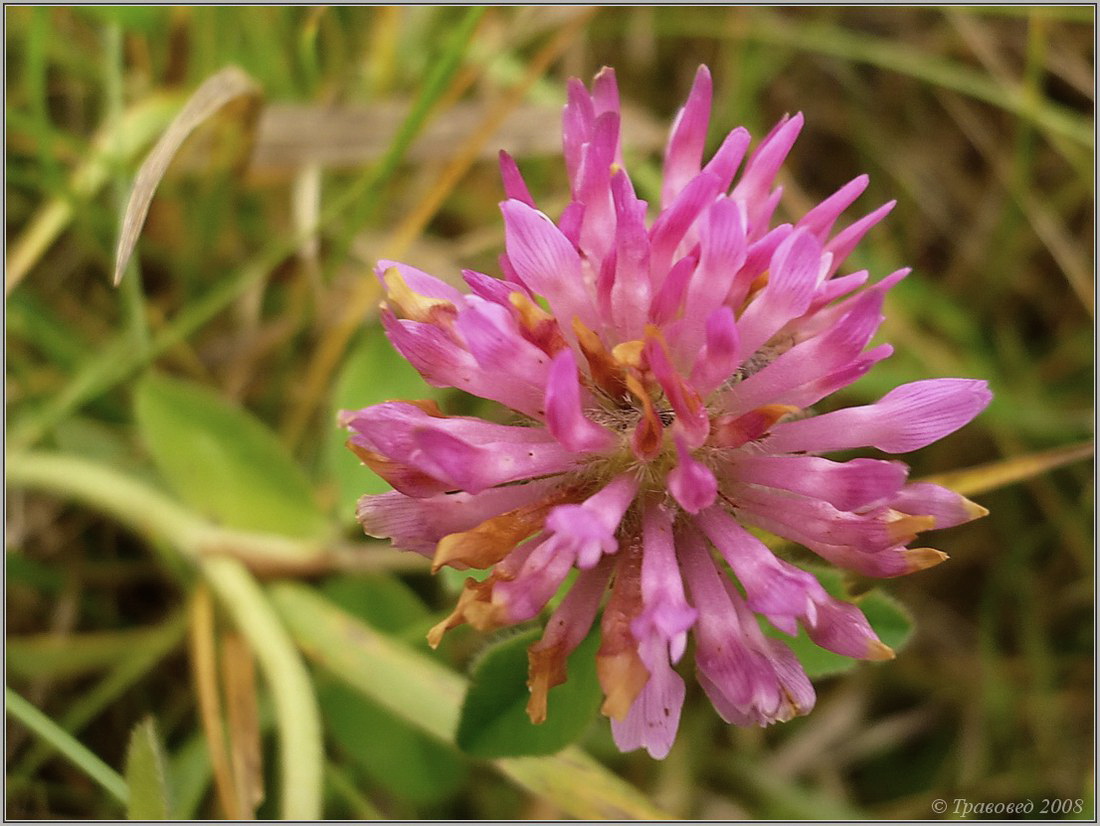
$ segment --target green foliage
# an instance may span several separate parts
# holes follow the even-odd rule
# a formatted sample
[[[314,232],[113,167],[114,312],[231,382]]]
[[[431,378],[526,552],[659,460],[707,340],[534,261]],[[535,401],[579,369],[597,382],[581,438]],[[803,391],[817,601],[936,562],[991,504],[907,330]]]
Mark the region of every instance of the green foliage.
[[[546,721],[535,726],[527,716],[526,707],[530,695],[527,686],[527,648],[541,637],[541,629],[533,629],[497,642],[482,652],[473,670],[470,688],[463,704],[456,740],[460,748],[473,756],[494,757],[554,754],[579,738],[593,718],[600,704],[601,693],[595,670],[595,653],[599,646],[599,635],[594,629],[569,657],[567,663],[568,681],[549,692]]]
[[[125,779],[129,790],[128,817],[133,820],[164,820],[173,818],[173,813],[164,750],[158,734],[154,719],[150,717],[138,724],[132,731],[126,758]]]
[[[272,433],[254,417],[201,386],[151,374],[138,383],[135,394],[135,414],[144,443],[161,473],[183,500],[202,513],[232,527],[303,537],[323,535],[327,524],[315,503],[310,481]]]
[[[403,721],[392,716],[382,707],[347,686],[326,680],[318,688],[319,701],[325,710],[326,731],[339,749],[369,780],[401,799],[418,806],[436,804],[454,795],[468,777],[465,762],[455,751],[442,745]]]

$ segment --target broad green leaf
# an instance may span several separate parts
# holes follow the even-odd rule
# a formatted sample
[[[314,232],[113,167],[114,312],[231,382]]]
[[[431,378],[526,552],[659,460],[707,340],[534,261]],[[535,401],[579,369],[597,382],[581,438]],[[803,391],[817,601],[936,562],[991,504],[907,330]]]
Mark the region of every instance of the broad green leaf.
[[[129,791],[128,817],[133,820],[163,820],[172,818],[169,788],[166,770],[166,758],[153,720],[150,716],[133,728],[127,753],[125,777]]]
[[[345,445],[349,434],[335,423],[339,410],[353,410],[390,400],[439,398],[440,391],[428,385],[408,362],[404,360],[388,341],[380,325],[370,325],[362,331],[360,339],[347,358],[336,380],[327,453],[327,466],[338,487],[339,520],[346,523],[354,520],[356,502],[361,495],[383,493],[391,489],[387,483],[365,466]]]
[[[449,798],[462,786],[467,774],[465,763],[458,753],[427,736],[352,689],[332,681],[325,681],[318,686],[318,694],[329,736],[365,776],[394,795],[416,805],[429,805]]]
[[[320,536],[326,531],[326,521],[315,503],[308,479],[273,433],[255,417],[215,395],[207,388],[163,376],[147,375],[136,387],[135,412],[140,433],[160,472],[187,504],[230,527],[301,537]]]
[[[384,632],[397,633],[430,616],[428,608],[416,593],[400,579],[386,574],[370,574],[366,575],[333,577],[324,583],[321,590],[332,602]]]
[[[528,667],[527,648],[541,637],[541,629],[534,629],[498,643],[484,652],[474,669],[471,684],[462,708],[455,742],[466,752],[479,757],[500,757],[553,754],[580,737],[594,716],[600,703],[601,695],[595,668],[595,656],[599,643],[599,633],[592,632],[568,659],[568,681],[549,692],[546,722],[533,725],[525,712],[530,693],[526,683]]]
[[[891,596],[879,589],[874,589],[853,600],[849,597],[844,586],[843,575],[840,571],[815,567],[811,571],[831,595],[840,599],[852,601],[861,609],[874,630],[885,644],[898,651],[909,641],[913,628],[913,621],[907,610]],[[859,661],[820,648],[809,638],[804,629],[800,628],[797,636],[792,638],[768,625],[766,629],[770,634],[786,643],[798,658],[809,677],[818,678],[836,675],[853,669]]]

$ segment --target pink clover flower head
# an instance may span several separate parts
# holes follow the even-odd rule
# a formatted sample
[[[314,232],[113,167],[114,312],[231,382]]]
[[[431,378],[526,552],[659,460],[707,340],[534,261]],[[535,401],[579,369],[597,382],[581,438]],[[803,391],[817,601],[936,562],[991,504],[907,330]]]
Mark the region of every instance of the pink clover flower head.
[[[986,511],[945,487],[907,483],[908,467],[899,461],[865,458],[836,462],[819,454],[869,446],[891,455],[917,450],[963,427],[992,398],[984,380],[930,379],[897,387],[875,403],[814,414],[809,409],[892,353],[888,344],[867,348],[881,321],[884,294],[908,273],[903,269],[867,287],[868,273],[841,274],[841,265],[860,239],[891,210],[892,202],[834,232],[834,224],[868,185],[866,175],[852,180],[792,224],[770,225],[781,192],[775,177],[803,125],[802,115],[786,117],[750,152],[750,134],[735,128],[704,164],[703,152],[711,104],[711,75],[702,66],[667,140],[659,210],[638,199],[620,154],[620,102],[612,69],[601,70],[590,91],[572,79],[563,115],[563,147],[573,197],[556,222],[536,207],[515,163],[503,152],[504,280],[466,270],[467,294],[409,265],[383,260],[376,269],[388,293],[381,320],[392,343],[432,385],[458,388],[512,409],[523,423],[508,425],[444,414],[433,402],[390,402],[343,414],[350,447],[395,490],[361,499],[357,514],[366,532],[432,558],[434,567],[492,569],[482,581],[469,577],[453,613],[428,634],[434,647],[446,631],[466,622],[484,631],[529,620],[542,611],[574,569],[578,574],[529,653],[530,718],[544,720],[548,690],[566,679],[565,660],[599,618],[598,675],[618,747],[665,757],[675,737],[686,685],[676,667],[692,635],[696,676],[718,713],[729,723],[766,725],[809,712],[815,701],[814,689],[789,647],[761,630],[760,617],[788,635],[802,627],[818,646],[852,658],[892,658],[857,606],[828,595],[813,575],[777,557],[749,528],[761,529],[807,547],[832,564],[872,577],[895,577],[935,565],[947,555],[911,544],[920,532],[962,524]]]

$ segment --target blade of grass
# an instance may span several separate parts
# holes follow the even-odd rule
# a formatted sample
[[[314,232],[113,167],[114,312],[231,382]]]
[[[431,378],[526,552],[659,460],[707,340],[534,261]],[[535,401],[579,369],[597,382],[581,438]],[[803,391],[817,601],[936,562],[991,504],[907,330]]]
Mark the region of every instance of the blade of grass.
[[[202,731],[205,738],[217,797],[224,816],[228,819],[240,819],[243,815],[237,796],[232,767],[227,753],[220,695],[217,682],[217,659],[215,629],[214,603],[208,586],[200,581],[193,593],[189,609],[190,629],[189,638],[190,660]]]
[[[319,710],[309,675],[291,640],[263,591],[240,561],[226,557],[206,557],[200,566],[204,576],[256,654],[273,699],[280,750],[281,776],[281,817],[290,820],[319,819],[322,815],[323,746]]]
[[[264,800],[261,741],[257,701],[257,692],[253,656],[246,641],[238,633],[224,634],[221,663],[223,683],[225,687],[230,754],[239,809],[248,820],[254,818],[256,809]]]
[[[180,99],[175,95],[157,94],[128,107],[122,118],[101,128],[93,141],[88,157],[72,174],[67,185],[69,197],[54,197],[41,208],[11,245],[5,276],[5,296],[20,283],[71,220],[74,213],[74,199],[89,199],[95,196],[106,183],[113,167],[116,153],[128,160],[132,159],[162,131],[178,107]]]
[[[143,641],[130,647],[130,655],[117,664],[70,705],[58,721],[62,728],[75,736],[104,709],[151,670],[179,645],[186,631],[186,615],[180,611],[159,627]],[[30,778],[50,755],[49,748],[39,742],[26,756],[12,773],[13,777]],[[11,668],[12,641],[8,640],[8,663]]]
[[[1048,134],[1065,138],[1084,148],[1091,148],[1093,144],[1093,131],[1088,119],[1065,107],[1047,100],[1035,105],[1021,86],[1002,86],[985,75],[957,62],[929,56],[894,40],[848,31],[828,23],[802,22],[793,25],[782,21],[777,15],[767,14],[767,25],[753,27],[747,36],[777,45],[785,45],[850,61],[864,63],[909,76],[925,82],[958,92],[1001,108],[1025,120],[1031,121]]]
[[[365,188],[373,189],[385,183],[396,171],[401,160],[434,109],[455,79],[474,32],[486,9],[470,9],[455,29],[428,77],[424,81],[419,94],[384,156],[370,171]],[[296,445],[318,404],[322,401],[330,376],[358,324],[364,308],[374,303],[377,293],[373,278],[365,278],[346,306],[344,314],[321,344],[307,367],[302,391],[297,404],[290,412],[283,430],[289,444]],[[351,211],[347,223],[352,229],[341,234],[334,245],[330,262],[341,262],[346,258],[354,232],[363,226],[376,205],[374,199],[362,198]]]
[[[128,787],[122,776],[61,727],[9,687],[5,685],[5,704],[6,712],[25,726],[86,774],[121,804],[126,805],[128,800]]]
[[[162,134],[137,173],[123,215],[117,250],[113,280],[116,286],[120,283],[139,236],[157,187],[180,148],[195,129],[228,104],[239,99],[245,101],[242,119],[246,124],[246,135],[250,136],[258,113],[260,90],[251,77],[241,69],[231,65],[210,77],[197,88]]]
[[[967,496],[984,493],[1034,478],[1069,464],[1093,456],[1094,444],[1090,441],[1083,443],[1022,456],[1015,456],[974,467],[927,476],[917,481],[939,484]]]
[[[272,603],[302,651],[337,677],[436,739],[452,745],[467,681],[437,661],[379,633],[338,608],[305,586],[283,581],[268,588]],[[501,774],[529,792],[546,799],[571,816],[584,819],[666,819],[670,816],[657,810],[637,789],[627,784],[579,749],[571,747],[553,756],[498,759],[490,762]]]

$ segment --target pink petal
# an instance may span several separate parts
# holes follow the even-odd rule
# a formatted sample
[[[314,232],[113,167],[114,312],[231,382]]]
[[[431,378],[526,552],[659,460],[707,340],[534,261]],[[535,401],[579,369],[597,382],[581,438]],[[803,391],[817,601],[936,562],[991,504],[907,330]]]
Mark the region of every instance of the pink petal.
[[[431,558],[440,539],[449,534],[468,530],[495,516],[543,498],[555,485],[557,480],[537,480],[524,484],[490,489],[476,495],[462,492],[441,494],[424,498],[413,498],[398,492],[364,496],[359,499],[356,515],[368,535],[391,540],[394,547],[420,553]]]
[[[496,373],[499,379],[507,378],[508,382],[516,386],[526,384],[541,387],[546,385],[550,370],[550,357],[542,350],[529,342],[519,329],[512,308],[489,302],[476,296],[467,298],[467,308],[460,312],[456,320],[456,327],[465,340],[469,350],[482,368]]]
[[[470,288],[473,294],[505,307],[511,307],[510,294],[519,292],[526,297],[530,298],[530,293],[522,285],[512,281],[508,281],[497,278],[469,269],[463,269],[462,273],[464,280]]]
[[[655,324],[664,325],[673,320],[681,310],[682,303],[690,281],[698,263],[698,257],[694,255],[687,255],[676,262],[671,268],[653,298],[649,313],[650,320]]]
[[[585,417],[582,410],[580,386],[575,358],[570,349],[563,349],[553,360],[546,385],[545,407],[547,428],[556,439],[569,450],[577,452],[590,452],[608,450],[616,440],[611,432]]]
[[[669,207],[663,211],[655,221],[651,231],[650,275],[655,284],[660,284],[667,275],[670,265],[676,258],[678,248],[699,216],[712,204],[719,192],[720,181],[709,172],[702,172],[694,178],[682,189]]]
[[[869,182],[869,177],[864,173],[843,186],[833,194],[814,207],[795,225],[813,234],[824,244],[831,229],[837,218],[863,193]]]
[[[571,182],[576,182],[579,171],[583,144],[589,140],[592,127],[596,114],[591,98],[582,82],[575,78],[570,78],[567,84],[567,103],[563,111],[563,153],[568,175]]]
[[[658,504],[651,503],[646,507],[643,519],[643,549],[641,583],[644,610],[632,623],[631,630],[637,640],[644,640],[655,635],[667,642],[672,661],[678,661],[686,648],[686,633],[697,619],[697,611],[687,603],[678,566],[672,531],[673,516],[670,510]]]
[[[374,272],[381,279],[389,269],[396,268],[409,288],[415,292],[427,297],[444,299],[460,306],[464,298],[462,293],[445,282],[421,270],[403,263],[385,259],[377,261]]]
[[[930,483],[914,483],[904,487],[890,501],[890,507],[901,512],[916,515],[931,515],[935,520],[935,529],[948,528],[968,522],[985,515],[986,509],[955,492],[944,487]]]
[[[561,322],[567,338],[572,335],[571,322],[576,315],[588,327],[598,330],[599,322],[594,299],[585,286],[581,271],[581,261],[574,247],[546,215],[518,201],[510,200],[500,204],[504,217],[507,255],[521,281],[534,292],[545,297]]]
[[[778,246],[772,258],[768,283],[740,317],[738,324],[744,353],[753,353],[764,344],[790,320],[803,314],[810,304],[822,276],[822,249],[820,244],[811,234],[796,230]]]
[[[742,205],[727,198],[719,198],[711,207],[700,229],[702,254],[699,265],[688,286],[684,311],[685,327],[675,344],[676,354],[693,357],[703,343],[705,335],[704,322],[716,308],[721,307],[746,256],[746,216]]]
[[[772,186],[779,169],[793,146],[803,125],[803,116],[798,112],[792,119],[784,118],[761,143],[748,161],[745,171],[732,193],[733,197],[743,200],[750,204],[759,202],[765,198]]]
[[[500,150],[498,156],[503,187],[506,198],[520,201],[533,208],[536,206],[534,201],[514,159],[505,150]]]
[[[493,585],[492,601],[501,608],[509,623],[518,623],[531,619],[539,613],[559,588],[572,568],[572,560],[568,554],[559,553],[553,538],[536,537],[520,548],[532,548],[517,574],[511,579],[502,579]]]
[[[651,639],[639,644],[639,656],[651,676],[622,721],[612,718],[611,727],[614,740],[620,751],[627,752],[644,747],[652,758],[660,760],[667,756],[675,739],[685,695],[684,680],[671,668],[666,647],[658,639]]]
[[[881,313],[883,299],[881,293],[868,291],[828,332],[803,342],[780,354],[773,361],[732,388],[724,396],[724,410],[732,415],[745,413],[766,404],[790,404],[786,395],[808,383],[812,383],[850,364],[856,359],[875,333],[884,318]]]
[[[613,246],[616,234],[615,211],[611,194],[610,171],[619,142],[619,119],[616,113],[608,112],[598,116],[594,125],[592,138],[584,147],[575,198],[585,205],[580,234],[580,247],[591,261],[601,260]]]
[[[661,200],[662,208],[668,208],[673,202],[687,183],[699,173],[710,115],[712,88],[710,73],[706,66],[701,65],[697,71],[693,85],[685,105],[678,113],[674,121],[665,153],[663,182]]]
[[[793,232],[793,227],[789,224],[782,224],[772,229],[758,239],[750,239],[744,262],[736,274],[725,302],[735,308],[739,308],[745,300],[754,281],[767,269],[776,250]]]
[[[487,488],[523,479],[563,472],[573,467],[577,457],[555,444],[511,444],[504,442],[472,443],[437,427],[425,426],[411,432],[416,449],[407,461],[432,476],[471,493],[477,493]]]
[[[650,369],[660,385],[675,414],[677,430],[682,433],[689,448],[695,449],[705,441],[709,428],[709,420],[707,411],[695,389],[685,382],[672,364],[664,347],[659,339],[650,337],[646,341],[644,353]]]
[[[623,340],[637,339],[642,335],[651,299],[651,286],[649,278],[649,238],[645,223],[645,203],[635,197],[625,172],[620,170],[610,179],[616,213],[614,282],[610,292],[611,309],[614,327]]]
[[[559,505],[552,509],[546,520],[546,528],[553,533],[558,552],[576,559],[577,566],[583,569],[593,568],[604,554],[613,554],[618,548],[616,534],[622,519],[633,500],[638,488],[637,480],[627,473],[619,476],[598,492],[580,504]]]
[[[722,507],[714,506],[701,513],[695,521],[726,560],[745,590],[750,610],[772,617],[798,617],[804,614],[810,600],[825,593],[813,575],[780,560],[760,541],[747,532]]]
[[[825,501],[842,511],[851,511],[883,502],[897,496],[908,475],[908,467],[902,462],[858,458],[844,463],[834,462],[820,457],[797,456],[745,455],[729,468],[731,477],[743,482],[786,490],[808,497]]]
[[[992,397],[986,381],[965,379],[931,379],[906,384],[894,389],[875,404],[844,409],[814,417],[775,425],[766,443],[771,452],[823,452],[867,446],[872,446],[889,453],[903,453],[918,449],[939,440],[967,424],[988,405]]]
[[[712,174],[718,179],[720,184],[719,191],[723,192],[727,191],[751,141],[751,134],[742,127],[737,127],[729,133],[711,159],[703,169]]]
[[[735,374],[741,360],[740,340],[733,312],[728,306],[721,306],[712,311],[705,322],[706,342],[693,367],[691,378],[691,383],[704,398]]]
[[[860,659],[882,659],[884,653],[889,657],[889,649],[883,645],[859,608],[853,604],[840,601],[826,595],[816,603],[814,622],[804,622],[808,635],[815,644],[840,655]]]
[[[714,503],[717,492],[717,482],[712,472],[703,464],[691,456],[681,436],[677,435],[676,442],[678,464],[668,475],[667,480],[669,489],[676,501],[689,513],[695,514]]]
[[[833,254],[833,261],[829,276],[835,272],[867,232],[889,214],[896,205],[896,201],[890,201],[852,224],[839,233],[825,245],[825,251]]]

